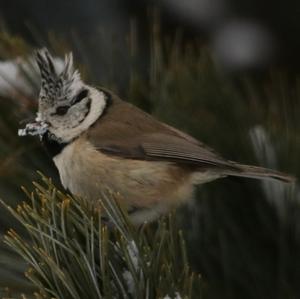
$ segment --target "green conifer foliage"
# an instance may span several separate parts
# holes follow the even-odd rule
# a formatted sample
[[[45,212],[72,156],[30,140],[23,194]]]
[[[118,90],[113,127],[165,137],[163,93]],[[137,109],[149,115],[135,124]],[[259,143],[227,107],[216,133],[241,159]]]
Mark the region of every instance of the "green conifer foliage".
[[[10,228],[5,238],[5,242],[25,260],[28,265],[26,276],[33,284],[36,289],[35,293],[38,298],[76,299],[87,298],[164,298],[168,296],[172,298],[201,298],[201,279],[191,271],[187,261],[185,243],[181,233],[178,229],[172,216],[166,217],[156,224],[139,227],[132,226],[125,211],[117,202],[118,196],[108,191],[103,194],[98,204],[94,206],[82,199],[62,193],[53,185],[52,181],[43,177],[42,183],[34,183],[35,189],[33,193],[27,193],[29,200],[23,202],[14,209],[4,204],[15,218],[25,227],[27,233],[26,238]]]

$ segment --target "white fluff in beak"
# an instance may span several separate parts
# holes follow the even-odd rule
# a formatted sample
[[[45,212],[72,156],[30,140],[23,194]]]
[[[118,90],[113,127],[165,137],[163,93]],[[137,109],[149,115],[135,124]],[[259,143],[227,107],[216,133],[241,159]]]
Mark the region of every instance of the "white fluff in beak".
[[[19,129],[18,131],[18,135],[21,136],[25,136],[29,135],[33,136],[37,135],[42,136],[48,129],[48,124],[44,122],[40,121],[35,121],[37,122],[28,123],[24,129]]]

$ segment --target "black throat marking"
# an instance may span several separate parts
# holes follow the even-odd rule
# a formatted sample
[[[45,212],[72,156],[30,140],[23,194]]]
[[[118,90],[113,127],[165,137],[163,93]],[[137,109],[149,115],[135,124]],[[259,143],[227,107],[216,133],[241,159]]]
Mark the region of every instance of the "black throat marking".
[[[42,136],[42,142],[45,147],[48,154],[53,158],[57,155],[61,153],[64,148],[70,143],[73,142],[71,141],[67,143],[62,143],[55,139],[56,138],[51,137],[52,134],[48,131]]]

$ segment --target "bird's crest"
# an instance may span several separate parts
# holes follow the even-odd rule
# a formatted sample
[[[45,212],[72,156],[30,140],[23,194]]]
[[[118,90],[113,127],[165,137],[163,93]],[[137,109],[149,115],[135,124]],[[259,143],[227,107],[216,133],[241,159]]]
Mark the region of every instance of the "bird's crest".
[[[41,82],[40,101],[43,102],[52,103],[55,101],[63,100],[73,95],[76,91],[82,84],[79,72],[74,69],[73,62],[73,57],[72,52],[65,55],[65,59],[64,66],[63,70],[59,73],[57,72],[54,61],[51,55],[47,49],[43,48],[35,52],[36,61],[40,70],[41,76]]]

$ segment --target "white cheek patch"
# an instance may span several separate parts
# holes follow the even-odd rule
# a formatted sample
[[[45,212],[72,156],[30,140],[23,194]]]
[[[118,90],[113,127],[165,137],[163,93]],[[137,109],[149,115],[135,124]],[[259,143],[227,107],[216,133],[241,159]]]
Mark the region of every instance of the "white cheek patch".
[[[76,111],[72,111],[72,117],[70,112],[69,117],[64,125],[54,128],[49,127],[49,131],[55,135],[56,137],[65,142],[69,142],[80,135],[86,130],[101,116],[104,109],[106,105],[106,97],[104,93],[95,89],[95,88],[88,87],[89,91],[90,107],[89,112],[86,116],[85,113],[88,111],[85,106],[87,102],[81,106],[79,104],[79,107],[74,106],[74,110],[76,108]],[[74,126],[77,122],[77,126],[72,127],[72,122]],[[75,123],[74,118],[77,118]],[[65,125],[68,123],[68,126]]]
[[[78,103],[70,108],[68,113],[69,115],[69,120],[68,118],[69,124],[68,128],[73,128],[79,125],[87,116],[90,111],[91,107],[91,101],[93,101],[89,98],[87,98]]]

